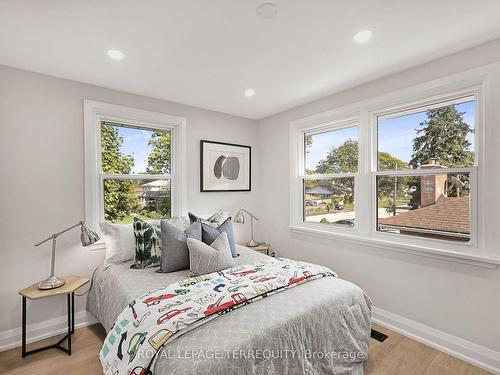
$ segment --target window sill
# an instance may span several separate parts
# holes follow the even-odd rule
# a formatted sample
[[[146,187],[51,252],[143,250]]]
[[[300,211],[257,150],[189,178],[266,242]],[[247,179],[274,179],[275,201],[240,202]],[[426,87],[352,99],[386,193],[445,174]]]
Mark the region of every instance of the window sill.
[[[393,251],[443,260],[456,262],[489,269],[496,269],[500,262],[500,258],[493,256],[468,253],[444,250],[422,246],[410,245],[405,245],[391,241],[372,238],[363,237],[356,234],[350,234],[333,232],[299,225],[290,225],[289,229],[295,233],[329,239],[333,239],[349,243],[368,245],[368,246],[385,250]]]

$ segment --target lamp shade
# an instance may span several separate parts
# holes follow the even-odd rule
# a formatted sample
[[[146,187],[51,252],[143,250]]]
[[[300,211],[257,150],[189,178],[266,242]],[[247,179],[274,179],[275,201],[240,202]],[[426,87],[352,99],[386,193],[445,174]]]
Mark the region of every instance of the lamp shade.
[[[244,212],[243,208],[240,208],[240,209],[236,215],[233,221],[238,224],[243,224],[245,223]]]
[[[81,227],[81,235],[80,237],[82,246],[88,246],[93,244],[96,242],[100,239],[99,235],[93,230],[89,228],[84,224],[82,224]]]

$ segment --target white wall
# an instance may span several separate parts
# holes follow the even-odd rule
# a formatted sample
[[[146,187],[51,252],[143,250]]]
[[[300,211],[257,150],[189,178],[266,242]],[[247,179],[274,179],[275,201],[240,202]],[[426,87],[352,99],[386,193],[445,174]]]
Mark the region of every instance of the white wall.
[[[289,145],[288,141],[289,125],[291,121],[394,91],[500,60],[500,39],[492,42],[407,71],[396,74],[264,119],[259,122],[260,173],[261,189],[259,212],[263,220],[264,236],[283,257],[299,258],[326,265],[338,272],[341,277],[352,281],[364,289],[377,307],[488,348],[500,353],[500,269],[492,270],[409,254],[404,254],[305,235],[293,234],[288,230],[289,216]],[[488,186],[490,207],[486,213],[487,246],[499,255],[498,244],[500,240],[500,207],[497,194],[500,181],[498,163],[500,152],[498,145],[500,138],[500,112],[496,106],[491,111],[490,121],[486,125],[489,131],[486,142],[490,152],[485,166],[489,173]],[[494,102],[500,103],[500,73],[491,82],[494,87]]]
[[[220,208],[230,211],[233,215],[242,203],[250,209],[255,207],[258,182],[257,141],[257,125],[255,121],[159,100],[134,95],[0,66],[0,284],[0,342],[4,331],[20,327],[21,315],[19,290],[39,280],[47,277],[50,271],[50,243],[34,249],[33,243],[84,218],[84,156],[83,133],[83,99],[89,99],[181,116],[187,118],[188,168],[188,186],[187,209],[201,214],[210,213]],[[200,139],[239,143],[253,146],[252,192],[232,193],[199,193],[199,143]],[[79,232],[75,230],[59,237],[56,261],[56,274],[62,276],[74,274],[88,276],[103,259],[103,251],[90,251],[79,245]],[[28,303],[28,324],[65,315],[65,303],[62,297]],[[238,242],[246,242],[249,231],[245,226],[234,225]],[[76,312],[85,310],[85,297],[77,299]]]

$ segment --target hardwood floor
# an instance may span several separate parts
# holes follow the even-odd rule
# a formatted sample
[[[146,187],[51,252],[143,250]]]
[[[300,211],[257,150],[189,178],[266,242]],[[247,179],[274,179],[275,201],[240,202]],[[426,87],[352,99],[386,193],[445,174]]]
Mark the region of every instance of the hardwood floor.
[[[76,330],[72,338],[72,357],[61,351],[56,349],[41,352],[21,358],[20,348],[12,349],[4,352],[0,352],[0,374],[25,375],[84,375],[102,374],[102,368],[99,361],[98,354],[105,337],[105,330],[99,325],[94,325]],[[59,338],[50,338],[36,343],[30,344],[27,350],[31,350],[57,341]]]
[[[384,327],[375,324],[373,328],[389,336],[383,343],[371,339],[369,351],[369,359],[364,363],[365,375],[448,375],[485,375],[490,373],[461,360],[423,344],[399,334]]]
[[[370,345],[369,357],[364,366],[366,375],[413,375],[485,375],[490,373],[472,365],[380,326],[375,324],[374,328],[390,336],[382,343],[372,339]],[[67,375],[84,375],[101,374],[102,372],[98,357],[99,350],[105,337],[105,333],[100,324],[78,329],[73,337],[73,353],[71,357],[58,350],[51,350],[35,354],[22,359],[18,348],[0,353],[0,374],[6,374]],[[29,349],[46,344],[54,339],[48,339],[32,345]]]

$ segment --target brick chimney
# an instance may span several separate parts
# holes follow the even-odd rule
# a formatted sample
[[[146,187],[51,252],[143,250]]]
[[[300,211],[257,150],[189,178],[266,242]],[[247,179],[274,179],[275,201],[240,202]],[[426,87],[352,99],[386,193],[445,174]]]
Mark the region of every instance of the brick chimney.
[[[435,204],[441,196],[447,196],[447,174],[437,174],[433,175],[427,175],[421,176],[420,181],[421,186],[420,187],[420,206],[424,207]],[[435,159],[429,159],[425,164],[420,167],[423,169],[440,169],[445,167],[440,165]]]

